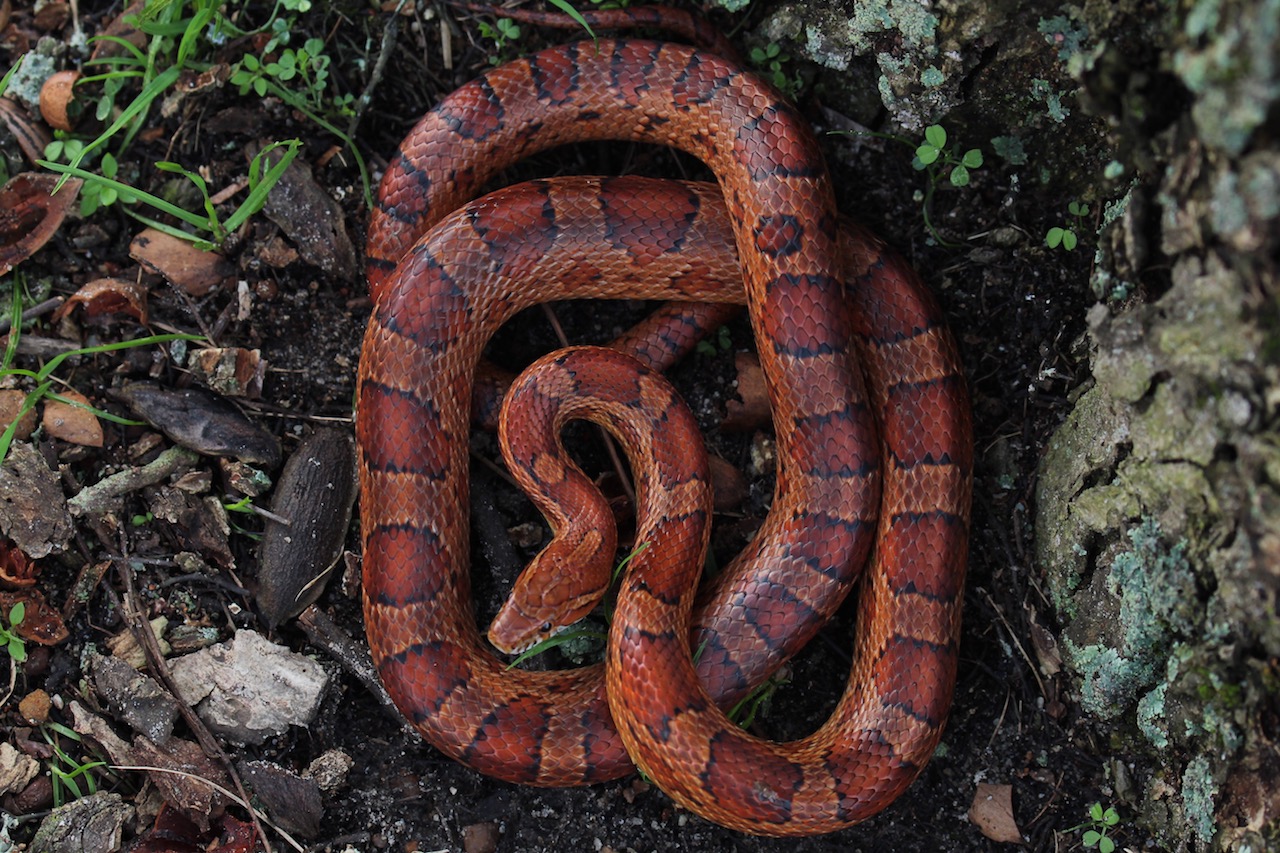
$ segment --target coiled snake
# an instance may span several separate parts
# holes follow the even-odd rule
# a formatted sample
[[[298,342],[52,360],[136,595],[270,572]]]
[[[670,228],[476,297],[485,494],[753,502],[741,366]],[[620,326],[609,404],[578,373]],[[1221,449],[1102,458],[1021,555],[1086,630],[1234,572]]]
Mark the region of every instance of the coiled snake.
[[[368,274],[375,303],[360,360],[358,399],[366,630],[376,666],[396,704],[435,747],[486,774],[534,785],[580,785],[625,775],[634,761],[679,803],[727,827],[767,835],[816,834],[852,825],[886,806],[915,777],[938,743],[955,677],[968,522],[972,457],[969,416],[959,359],[933,302],[912,272],[874,237],[839,221],[819,147],[800,116],[769,87],[726,60],[677,44],[626,39],[551,48],[489,71],[440,102],[410,133],[384,175],[368,238]],[[637,480],[655,503],[640,512],[638,541],[650,542],[622,583],[605,665],[561,672],[508,671],[481,639],[470,606],[467,435],[472,375],[488,337],[512,314],[531,303],[571,296],[747,303],[771,397],[780,464],[770,515],[747,549],[703,591],[687,628],[701,544],[701,469],[671,478],[659,460],[634,459]],[[761,741],[736,728],[718,708],[743,696],[813,635],[863,573],[850,684],[831,719],[810,737],[787,745]],[[465,204],[497,171],[539,149],[590,138],[658,142],[688,151],[711,166],[720,188],[631,178],[561,179],[522,184]],[[613,365],[614,357],[588,348],[548,358],[541,369],[564,385],[593,384],[583,364]],[[572,492],[566,464],[533,438],[530,477],[553,492]],[[670,405],[660,378],[642,374],[612,383],[635,397],[623,409]],[[586,414],[608,421],[616,404],[585,405]],[[523,434],[532,421],[516,420],[504,432]],[[585,539],[608,544],[608,531]]]

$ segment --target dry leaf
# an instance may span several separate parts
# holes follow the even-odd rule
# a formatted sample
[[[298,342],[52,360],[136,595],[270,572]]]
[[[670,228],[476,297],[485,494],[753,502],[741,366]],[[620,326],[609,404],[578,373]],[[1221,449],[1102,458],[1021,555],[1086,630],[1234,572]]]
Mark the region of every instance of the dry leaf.
[[[52,319],[55,324],[78,305],[83,306],[86,315],[93,316],[121,313],[128,314],[143,324],[148,323],[146,300],[149,290],[136,280],[128,280],[116,278],[100,278],[85,284],[54,312]]]
[[[80,72],[72,70],[64,70],[52,74],[42,85],[39,96],[39,106],[41,114],[47,124],[57,130],[72,131],[75,124],[74,84],[80,79]]]
[[[61,189],[53,192],[59,178],[55,174],[23,173],[13,177],[0,191],[0,275],[6,274],[41,248],[55,234],[75,200],[81,185],[79,179],[68,179]]]
[[[130,255],[149,270],[159,274],[191,296],[202,297],[218,286],[234,273],[234,268],[218,254],[201,250],[190,242],[153,229],[146,229],[135,237],[130,246]]]
[[[42,425],[49,435],[76,445],[95,447],[103,447],[104,435],[100,422],[93,412],[79,406],[54,400],[45,401],[42,419]],[[87,406],[89,402],[83,395],[71,390],[60,391],[60,396]]]
[[[143,14],[147,0],[134,0],[98,35],[110,36],[120,39],[140,49],[148,44],[148,35],[133,25]],[[112,38],[102,38],[95,43],[91,61],[103,58],[123,55],[127,53],[127,49]]]
[[[0,586],[7,589],[21,589],[33,586],[36,582],[39,571],[38,565],[32,560],[19,548],[10,541],[0,541]]]
[[[13,389],[0,390],[0,430],[7,429],[8,425],[16,418],[21,410],[27,395],[24,391]],[[36,425],[36,412],[32,409],[23,414],[14,435],[15,440],[25,440],[29,438]]]
[[[47,646],[55,645],[67,639],[68,632],[58,612],[47,603],[43,595],[38,589],[30,588],[11,592],[0,591],[0,610],[7,616],[16,604],[22,603],[25,610],[22,621],[13,627],[13,632],[24,640]]]
[[[709,454],[708,459],[713,495],[714,509],[717,513],[737,510],[748,497],[749,489],[746,477],[733,465],[719,456]]]
[[[1022,843],[1023,839],[1013,814],[1011,799],[1011,785],[995,785],[978,783],[969,814],[970,821],[988,838],[996,842],[1009,843]]]

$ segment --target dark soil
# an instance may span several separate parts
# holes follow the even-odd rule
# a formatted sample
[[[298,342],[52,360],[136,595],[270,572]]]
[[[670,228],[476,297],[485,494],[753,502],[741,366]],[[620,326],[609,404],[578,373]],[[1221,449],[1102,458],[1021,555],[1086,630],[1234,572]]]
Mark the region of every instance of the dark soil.
[[[1012,784],[1015,816],[1030,850],[1072,849],[1088,805],[1107,796],[1109,751],[1072,726],[1077,711],[1063,685],[1039,671],[1032,645],[1032,621],[1053,629],[1030,557],[1032,498],[1041,446],[1064,415],[1078,375],[1090,249],[1051,253],[1041,239],[1062,199],[1057,188],[1011,183],[1009,169],[992,157],[968,189],[939,191],[932,216],[954,248],[930,240],[912,193],[923,187],[908,147],[827,137],[842,204],[906,255],[940,297],[961,345],[975,412],[978,466],[959,682],[942,747],[914,785],[885,812],[856,828],[829,837],[798,841],[759,840],[721,829],[679,810],[659,791],[633,778],[580,790],[540,790],[493,782],[442,757],[403,728],[357,680],[331,664],[337,680],[314,726],[234,754],[235,759],[267,759],[298,770],[327,749],[341,749],[356,761],[344,788],[326,798],[323,828],[312,850],[461,850],[469,826],[495,823],[501,851],[629,850],[642,851],[975,851],[997,848],[967,818],[977,783]],[[218,345],[260,348],[270,367],[261,403],[248,409],[292,449],[299,431],[320,418],[350,419],[356,361],[368,306],[361,281],[335,281],[300,261],[279,269],[252,263],[258,245],[277,236],[275,225],[257,217],[235,250],[242,269],[260,295],[246,319],[236,319],[234,287],[191,301],[160,285],[151,291],[151,321],[156,328],[215,329]],[[249,142],[299,136],[319,181],[344,203],[348,227],[359,243],[366,220],[357,173],[341,154],[318,164],[334,140],[272,100],[240,99],[228,88],[204,93],[170,118],[153,117],[159,133],[129,149],[138,183],[160,180],[150,164],[165,158],[225,175],[244,171],[241,149]],[[439,62],[440,14],[407,20],[357,140],[375,164],[382,164],[420,113],[487,64],[472,23],[443,14],[453,32],[455,67],[446,71]],[[791,676],[755,727],[763,735],[786,740],[815,729],[833,707],[847,669],[852,616],[848,608],[791,667]],[[27,265],[31,275],[49,275],[68,293],[109,265],[128,266],[128,243],[137,225],[109,210],[86,223],[75,223]],[[237,627],[259,627],[250,602],[209,583],[162,586],[177,569],[148,565],[140,576],[153,612],[214,625],[225,638]],[[660,151],[622,145],[577,147],[541,157],[516,176],[632,172],[688,176],[698,167]],[[16,695],[38,687],[70,696],[78,690],[80,650],[122,630],[114,595],[100,592],[71,625],[72,635],[45,670],[22,673]],[[733,371],[731,352],[679,366],[673,375],[724,457],[744,467],[750,438],[714,431]],[[59,605],[80,562],[119,552],[141,557],[170,557],[176,545],[168,537],[122,523],[104,540],[101,528],[83,527],[65,571],[52,559],[41,584]],[[604,342],[642,313],[644,307],[571,304],[554,309],[571,342]],[[108,465],[118,465],[137,430],[110,427],[106,449],[86,452],[46,441],[80,483],[96,481]],[[123,377],[146,374],[151,362],[110,355],[82,365],[72,382],[99,405],[115,407],[104,392]],[[519,318],[492,355],[513,367],[557,344],[540,310]],[[377,38],[384,18],[361,9],[346,20],[329,13],[338,79],[367,31]],[[363,636],[355,583],[336,577],[318,603],[353,636]],[[85,321],[82,334],[110,341],[136,332],[128,321]],[[273,639],[328,661],[295,624],[284,624]],[[250,586],[256,570],[251,541],[234,536],[240,580]],[[534,512],[503,496],[497,502],[507,527],[531,520]],[[482,622],[507,582],[478,580]],[[801,108],[822,128],[820,85],[808,89]],[[769,491],[762,483],[742,511],[748,527]],[[103,238],[92,254],[77,248],[75,237],[92,229]],[[88,30],[109,17],[108,9],[82,9]],[[530,32],[521,46],[529,49],[556,36]],[[731,331],[735,349],[750,340],[744,323]],[[145,496],[129,501],[122,517],[145,510]],[[165,367],[159,381],[180,384],[180,371]],[[476,452],[498,459],[489,439],[480,439]],[[476,490],[508,488],[486,475]],[[178,589],[196,602],[179,611]],[[233,124],[224,109],[245,110]]]

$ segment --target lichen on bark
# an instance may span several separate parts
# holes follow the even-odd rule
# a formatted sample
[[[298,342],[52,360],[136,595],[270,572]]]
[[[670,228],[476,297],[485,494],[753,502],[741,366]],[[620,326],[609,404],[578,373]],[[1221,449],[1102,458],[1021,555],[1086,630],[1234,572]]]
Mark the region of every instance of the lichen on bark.
[[[1140,820],[1168,850],[1270,850],[1280,836],[1279,760],[1270,728],[1278,680],[1274,660],[1280,653],[1280,429],[1280,370],[1276,307],[1280,212],[1280,155],[1264,124],[1280,103],[1280,4],[1275,0],[1203,0],[1190,4],[1162,4],[1170,12],[1159,55],[1185,87],[1183,107],[1158,138],[1145,140],[1158,167],[1140,174],[1131,191],[1138,200],[1114,218],[1101,242],[1094,284],[1101,301],[1089,314],[1091,381],[1048,446],[1038,484],[1037,559],[1062,622],[1067,661],[1076,671],[1083,707],[1125,752],[1138,757],[1136,806]],[[1155,266],[1170,271],[1164,287],[1138,286],[1134,280]]]

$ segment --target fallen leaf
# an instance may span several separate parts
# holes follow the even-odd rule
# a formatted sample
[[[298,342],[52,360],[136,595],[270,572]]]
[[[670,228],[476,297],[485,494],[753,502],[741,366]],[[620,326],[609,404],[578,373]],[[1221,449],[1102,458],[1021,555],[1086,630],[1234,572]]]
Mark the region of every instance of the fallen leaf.
[[[91,62],[104,58],[123,55],[128,52],[126,47],[118,42],[117,38],[141,50],[149,43],[147,34],[133,25],[143,17],[147,0],[133,0],[107,27],[97,35],[115,38],[97,38],[91,57]]]
[[[708,459],[713,495],[714,510],[719,513],[738,509],[748,497],[748,486],[746,478],[735,466],[718,456],[709,454]]]
[[[995,785],[978,783],[969,814],[970,821],[988,838],[994,841],[1004,843],[1022,843],[1023,839],[1013,814],[1011,799],[1011,785]]]
[[[73,130],[77,118],[78,108],[74,100],[74,86],[80,78],[80,72],[72,70],[57,71],[46,79],[42,85],[39,96],[39,106],[40,112],[46,123],[55,129],[69,132]]]
[[[341,555],[357,491],[355,446],[348,432],[335,429],[320,429],[302,442],[286,462],[275,487],[271,505],[272,514],[289,520],[287,525],[271,519],[266,520],[262,534],[256,600],[265,622],[272,628],[302,611],[318,598]]]
[[[47,646],[55,645],[67,639],[68,632],[58,612],[47,603],[42,593],[34,588],[9,592],[0,592],[0,610],[7,616],[16,604],[22,603],[25,610],[23,618],[19,624],[13,626],[13,632],[24,640]]]
[[[191,296],[200,297],[206,295],[234,273],[232,265],[217,253],[202,250],[190,242],[154,229],[146,229],[136,236],[130,246],[130,255],[150,271],[157,273]]]
[[[7,428],[21,411],[27,395],[24,391],[13,389],[0,390],[0,430]],[[30,409],[24,414],[15,430],[14,439],[24,441],[29,438],[36,425],[37,416],[34,409]]]
[[[30,587],[35,584],[39,572],[37,564],[11,542],[6,540],[0,543],[0,584],[9,589],[21,589]]]
[[[319,268],[333,279],[345,281],[355,277],[357,269],[356,251],[347,231],[342,209],[315,179],[310,167],[300,159],[294,159],[287,168],[268,196],[263,211],[264,215],[280,227],[297,248],[303,260]],[[264,168],[279,161],[283,154],[274,150],[265,158]]]
[[[77,392],[70,390],[62,390],[60,396],[83,405],[79,406],[50,399],[45,403],[42,418],[42,424],[46,432],[51,436],[73,444],[92,447],[102,447],[104,440],[103,430],[97,416],[91,411],[81,406],[89,406],[87,398]]]
[[[198,388],[191,388],[180,391],[168,389],[149,382],[132,382],[113,392],[139,416],[167,435],[175,442],[205,455],[233,457],[252,464],[261,464],[271,469],[279,464],[281,451],[278,441],[269,433],[250,421],[224,398]]]
[[[150,290],[137,281],[115,278],[100,278],[85,284],[55,311],[51,319],[56,324],[76,306],[81,306],[87,316],[98,316],[124,313],[144,324],[148,321],[146,300]]]
[[[35,13],[33,19],[36,28],[44,32],[52,32],[63,29],[70,18],[70,7],[68,3],[56,0],[43,4],[34,5]]]
[[[81,186],[81,180],[69,178],[59,191],[53,192],[59,180],[57,175],[34,173],[23,173],[13,177],[0,191],[0,275],[6,274],[45,245],[57,231],[75,200]]]

